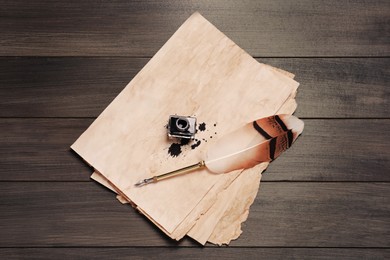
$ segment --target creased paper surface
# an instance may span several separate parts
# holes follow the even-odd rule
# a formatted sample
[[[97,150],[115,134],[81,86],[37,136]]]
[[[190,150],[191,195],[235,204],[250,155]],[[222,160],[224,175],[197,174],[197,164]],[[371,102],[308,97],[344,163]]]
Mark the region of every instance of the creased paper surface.
[[[141,179],[166,172],[199,161],[208,147],[215,139],[202,142],[196,149],[184,148],[182,153],[176,157],[169,155],[168,150],[171,143],[166,137],[165,125],[169,115],[175,114],[196,116],[200,122],[205,122],[209,125],[217,125],[213,130],[221,136],[246,123],[265,116],[275,114],[298,87],[298,83],[265,65],[260,64],[236,45],[201,16],[197,12],[187,20],[140,72],[71,147],[107,179],[139,208],[144,212],[168,234],[173,234],[195,209],[199,212],[194,214],[193,219],[197,219],[199,214],[204,214],[216,201],[211,199],[200,208],[196,208],[206,197],[216,197],[220,190],[212,189],[224,176],[213,174],[204,170],[140,188],[135,188],[134,183]],[[206,131],[198,133],[199,140],[207,138],[210,133]],[[185,230],[194,225],[193,220],[183,226]]]

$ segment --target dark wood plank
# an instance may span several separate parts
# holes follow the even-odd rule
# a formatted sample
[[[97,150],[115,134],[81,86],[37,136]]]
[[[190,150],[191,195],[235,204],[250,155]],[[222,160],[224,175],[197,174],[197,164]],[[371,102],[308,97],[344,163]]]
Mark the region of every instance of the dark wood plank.
[[[390,176],[387,171],[390,167],[390,140],[388,136],[390,129],[390,120],[386,119],[376,120],[353,119],[349,120],[328,119],[324,120],[313,120],[306,119],[304,132],[293,147],[271,164],[268,170],[264,174],[264,181],[286,180],[297,181],[390,181]],[[88,167],[76,154],[70,151],[69,147],[88,126],[92,123],[93,119],[0,119],[0,126],[0,167],[0,180],[7,181],[19,180],[44,181],[88,181],[92,168]]]
[[[283,246],[326,247],[389,247],[390,243],[390,183],[262,183],[259,194],[251,208],[248,221],[243,224],[244,237],[232,245],[258,244],[269,246],[277,246],[282,239]]]
[[[243,224],[243,233],[239,239],[231,243],[230,247],[242,246],[249,247],[368,247],[385,248],[390,246],[390,183],[278,183],[262,183],[258,196],[251,208],[248,220]],[[179,243],[173,242],[143,217],[126,205],[122,205],[114,199],[114,194],[93,183],[78,183],[23,182],[11,183],[0,182],[0,247],[26,247],[115,246],[198,246],[188,238]]]
[[[309,0],[289,1],[278,0],[252,1],[219,0],[215,1],[135,1],[42,1],[2,0],[0,12],[0,55],[22,56],[93,55],[152,56],[192,12],[199,11],[207,18],[253,56],[377,56],[390,54],[389,45],[390,31],[388,26],[390,6],[387,0],[341,1],[314,1]]]
[[[97,117],[104,109],[119,93],[147,62],[150,59],[92,58],[75,58],[71,57],[61,58],[0,58],[0,96],[3,100],[0,104],[0,116],[23,117]]]
[[[305,128],[303,133],[296,143],[279,158],[273,162],[265,173],[263,181],[271,180],[310,181],[389,181],[390,157],[390,141],[388,137],[390,132],[390,120],[369,120],[365,119],[357,120],[304,120],[305,124]]]
[[[87,119],[0,119],[0,155],[0,180],[26,180],[35,181],[39,180],[50,181],[68,181],[81,180],[88,181],[93,169],[87,166],[78,155],[71,151],[69,147],[94,120]]]
[[[9,57],[0,59],[0,117],[97,117],[104,109],[147,62],[149,59],[129,58],[81,58],[77,57],[57,58],[31,58]],[[301,83],[297,98],[299,105],[296,114],[301,117],[330,118],[370,117],[379,118],[388,118],[390,113],[390,90],[387,85],[390,80],[390,58],[371,58],[367,59],[357,58],[329,58],[325,59],[305,58],[270,58],[257,60],[291,71],[296,74],[296,79]]]
[[[247,259],[341,259],[388,259],[390,256],[390,250],[386,249],[332,248],[180,248],[144,248],[139,248],[14,248],[0,249],[0,254],[7,259],[37,259],[41,260],[48,259],[104,259],[102,260],[111,259],[242,259],[243,255]]]
[[[170,239],[144,217],[137,213],[128,205],[123,205],[116,200],[114,193],[95,183],[62,182],[58,183],[44,182],[36,182],[8,183],[0,182],[0,223],[1,228],[0,237],[0,247],[19,246],[37,247],[42,246],[140,246],[150,245],[167,246],[173,246],[182,244]],[[184,245],[195,245],[195,243],[185,238]]]
[[[388,84],[390,81],[390,59],[386,58],[382,59],[367,59],[369,58],[355,59],[346,58],[338,59],[303,59],[259,59],[259,61],[293,72],[296,76],[295,78],[300,84],[297,97],[298,107],[296,113],[298,117],[345,118],[364,117],[385,118],[389,118],[390,112],[390,91]]]

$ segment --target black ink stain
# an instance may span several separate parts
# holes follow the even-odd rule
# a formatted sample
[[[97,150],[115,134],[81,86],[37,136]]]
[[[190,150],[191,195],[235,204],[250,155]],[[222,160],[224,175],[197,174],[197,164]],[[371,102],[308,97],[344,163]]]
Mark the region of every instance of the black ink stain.
[[[206,124],[205,123],[201,123],[199,126],[199,130],[201,131],[205,131],[206,129]]]
[[[216,127],[216,125],[218,124],[214,123],[214,127]]]
[[[168,154],[173,157],[176,157],[181,154],[182,150],[181,151],[181,146],[188,145],[190,141],[190,139],[181,138],[180,143],[172,143],[168,150]]]
[[[174,143],[169,147],[168,152],[170,156],[175,157],[179,156],[180,153],[181,155],[181,145],[176,143]]]
[[[173,145],[172,143],[168,150],[169,155],[173,156],[171,157],[176,157],[182,152],[181,149],[181,144],[177,143],[173,143]]]
[[[182,138],[180,141],[180,145],[187,145],[190,141],[190,139]]]
[[[201,141],[200,140],[196,140],[196,141],[197,142],[192,145],[191,146],[192,149],[195,149],[197,147],[201,144]]]
[[[214,136],[210,136],[211,140],[213,137]]]

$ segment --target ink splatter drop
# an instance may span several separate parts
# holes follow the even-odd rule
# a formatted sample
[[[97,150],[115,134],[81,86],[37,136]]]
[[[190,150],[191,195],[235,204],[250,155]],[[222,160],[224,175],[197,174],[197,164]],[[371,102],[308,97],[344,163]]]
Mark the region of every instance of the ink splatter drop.
[[[182,138],[180,141],[180,145],[182,146],[183,145],[187,145],[190,141],[190,139]]]
[[[196,140],[196,143],[192,145],[191,146],[192,149],[194,149],[200,145],[201,143],[201,141],[200,140]]]
[[[173,156],[171,157],[176,157],[182,152],[181,149],[181,145],[177,143],[173,143],[173,145],[172,143],[168,150],[169,155]]]
[[[206,124],[205,123],[201,123],[199,126],[199,130],[201,131],[205,131],[206,129]]]
[[[217,134],[217,132],[214,133]]]
[[[214,126],[215,128],[217,124],[215,122]]]
[[[181,146],[189,144],[190,140],[190,139],[181,138],[180,143],[172,143],[168,150],[168,154],[173,157],[176,157],[181,154],[182,150],[181,151]]]
[[[211,140],[213,137],[214,136],[210,136]]]

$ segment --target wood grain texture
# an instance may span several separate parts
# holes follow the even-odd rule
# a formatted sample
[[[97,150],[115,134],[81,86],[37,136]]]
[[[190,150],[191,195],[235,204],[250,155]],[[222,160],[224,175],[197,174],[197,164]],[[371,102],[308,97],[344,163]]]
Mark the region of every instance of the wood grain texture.
[[[0,61],[0,89],[3,100],[0,105],[0,116],[28,117],[97,117],[146,63],[149,59],[131,59],[96,58],[89,59],[68,57],[64,58],[37,58],[33,57],[23,58],[19,57],[7,58],[2,57]]]
[[[367,247],[385,248],[390,246],[390,235],[388,231],[390,227],[390,183],[263,183],[247,220],[243,226],[243,233],[239,239],[231,243],[230,247]],[[2,247],[26,247],[117,246],[196,246],[196,242],[186,239],[179,243],[172,241],[140,215],[128,206],[122,205],[116,201],[112,193],[94,183],[53,183],[47,182],[9,183],[1,182],[0,187],[0,243]]]
[[[240,46],[254,56],[385,56],[390,55],[389,44],[390,34],[389,19],[390,3],[384,0],[348,2],[332,0],[325,3],[320,1],[302,0],[292,2],[279,0],[251,1],[220,0],[211,2],[206,0],[196,1],[118,1],[24,1],[20,0],[16,1],[2,0],[0,12],[0,56],[87,56],[91,55],[152,56],[190,14],[196,11],[201,13]]]
[[[390,129],[390,120],[362,119],[353,119],[345,120],[331,119],[321,120],[305,119],[305,132],[294,145],[279,158],[273,162],[263,176],[263,181],[278,181],[282,180],[297,181],[390,181],[388,170],[390,166],[390,140],[388,136]],[[0,154],[0,180],[4,181],[27,180],[36,181],[88,181],[93,170],[89,167],[74,153],[70,151],[69,147],[80,134],[92,123],[93,119],[0,119]]]
[[[67,119],[0,119],[0,129],[1,135],[0,144],[0,170],[1,180],[26,180],[35,181],[39,180],[48,181],[70,181],[81,180],[88,181],[90,175],[93,170],[89,167],[73,152],[69,148],[76,138],[91,124],[93,120]]]
[[[148,58],[96,58],[64,57],[60,58],[14,57],[2,57],[0,61],[0,117],[97,117],[148,61]],[[297,98],[298,106],[296,115],[300,117],[321,118],[356,118],[362,117],[389,118],[390,110],[390,90],[387,85],[390,80],[390,58],[327,58],[323,59],[311,58],[265,58],[257,60],[295,73],[296,79],[300,84]]]
[[[0,249],[0,254],[9,260],[16,259],[37,259],[41,260],[48,259],[104,259],[180,259],[242,259],[243,255],[247,259],[322,259],[388,259],[390,256],[390,249],[370,249],[348,248],[226,248],[201,248],[197,247],[193,248],[146,248],[142,247],[140,248],[14,248]]]
[[[181,259],[185,258],[268,259],[386,259],[390,258],[389,162],[390,98],[389,90],[390,2],[385,0],[339,1],[228,0],[114,1],[46,1],[0,0],[0,257],[6,259]],[[210,246],[202,248],[189,239],[175,244],[135,211],[116,202],[113,193],[89,181],[91,168],[69,150],[69,146],[104,109],[176,30],[195,11],[199,11],[230,38],[253,56],[262,57],[259,61],[293,72],[301,84],[297,98],[298,103],[297,116],[307,118],[304,134],[293,147],[272,164],[262,177],[263,181],[258,197],[243,228],[243,235],[229,247],[218,248]],[[331,118],[326,120],[313,120],[313,118]],[[350,118],[372,118],[367,120]]]

